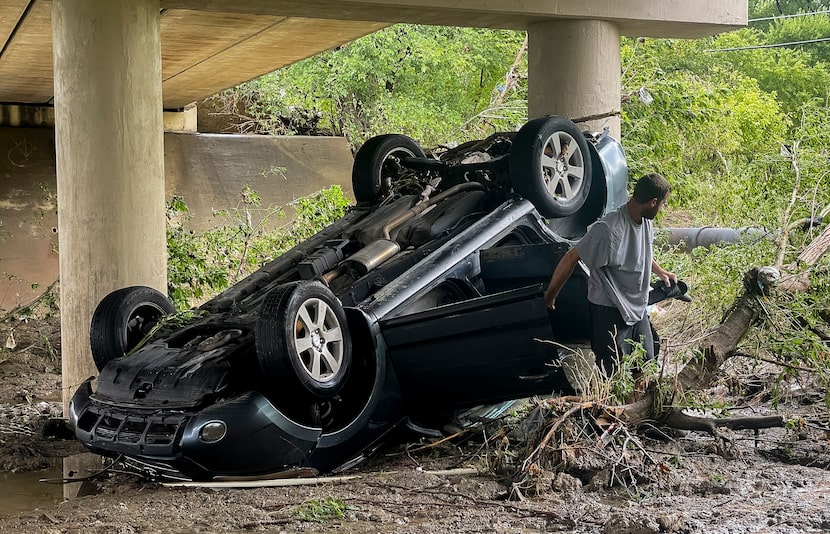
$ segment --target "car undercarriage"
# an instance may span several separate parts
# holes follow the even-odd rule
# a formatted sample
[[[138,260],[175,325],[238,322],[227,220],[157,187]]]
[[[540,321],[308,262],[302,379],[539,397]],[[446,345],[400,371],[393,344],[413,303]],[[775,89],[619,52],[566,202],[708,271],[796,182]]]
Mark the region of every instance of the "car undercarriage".
[[[578,269],[565,286],[555,310],[546,309],[541,292],[559,259],[597,218],[626,201],[627,168],[620,144],[606,133],[586,134],[565,118],[547,117],[528,122],[524,128],[428,155],[409,137],[393,134],[369,139],[354,158],[353,183],[357,203],[339,220],[196,309],[177,314],[163,294],[146,287],[123,288],[108,295],[96,309],[89,335],[99,377],[82,385],[71,400],[70,419],[79,440],[92,451],[109,456],[123,456],[165,472],[169,469],[193,479],[256,476],[301,467],[330,471],[364,457],[392,430],[407,420],[415,427],[439,428],[461,410],[529,396],[571,393],[556,343],[582,343],[588,336],[585,286],[589,273]]]

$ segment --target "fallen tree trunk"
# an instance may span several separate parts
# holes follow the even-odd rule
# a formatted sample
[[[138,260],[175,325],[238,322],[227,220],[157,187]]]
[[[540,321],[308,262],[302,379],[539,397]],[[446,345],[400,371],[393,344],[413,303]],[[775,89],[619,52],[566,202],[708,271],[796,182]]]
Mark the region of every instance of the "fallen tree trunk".
[[[830,247],[830,225],[828,225],[821,234],[806,247],[800,254],[797,260],[809,266],[814,266],[823,255]],[[791,270],[795,267],[795,266],[790,265]]]
[[[809,275],[807,270],[803,270],[799,273],[797,272],[799,265],[804,265],[808,267],[814,266],[830,247],[830,225],[828,225],[821,234],[808,245],[799,255],[796,261],[781,268],[788,274],[783,277],[780,285],[783,290],[790,292],[802,292],[809,289]]]
[[[748,331],[750,327],[760,317],[760,307],[757,296],[744,293],[735,303],[727,314],[719,327],[710,333],[702,340],[700,348],[701,357],[686,364],[678,375],[676,382],[677,388],[683,391],[703,388],[711,384],[724,362],[733,355],[740,341]]]

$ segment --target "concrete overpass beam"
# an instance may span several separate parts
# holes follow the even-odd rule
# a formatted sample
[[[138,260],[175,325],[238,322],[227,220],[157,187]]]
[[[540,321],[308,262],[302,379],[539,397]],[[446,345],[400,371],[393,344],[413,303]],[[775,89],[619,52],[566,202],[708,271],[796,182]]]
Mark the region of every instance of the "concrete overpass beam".
[[[148,285],[166,293],[165,197],[164,190],[159,0],[111,1],[89,0],[53,0],[52,6],[55,112],[61,302],[63,397],[65,409],[76,387],[88,377],[97,374],[91,357],[88,330],[94,306],[111,290],[130,285]]]
[[[620,32],[613,23],[591,20],[558,20],[532,24],[528,29],[528,112],[530,119],[549,114],[563,115],[575,119],[592,117],[579,123],[580,128],[599,131],[607,125],[618,140],[620,133],[620,101],[621,83]]]

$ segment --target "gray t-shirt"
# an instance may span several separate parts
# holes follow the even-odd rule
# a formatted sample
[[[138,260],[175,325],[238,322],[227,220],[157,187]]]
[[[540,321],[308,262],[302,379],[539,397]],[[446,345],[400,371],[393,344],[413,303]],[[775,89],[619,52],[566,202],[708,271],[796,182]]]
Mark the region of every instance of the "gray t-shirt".
[[[629,215],[625,204],[617,210],[608,214],[590,226],[586,235],[575,245],[580,257],[590,270],[588,285],[588,300],[595,304],[617,308],[628,325],[634,324],[644,316],[651,277],[653,234],[652,220],[645,219],[639,224],[634,224]]]

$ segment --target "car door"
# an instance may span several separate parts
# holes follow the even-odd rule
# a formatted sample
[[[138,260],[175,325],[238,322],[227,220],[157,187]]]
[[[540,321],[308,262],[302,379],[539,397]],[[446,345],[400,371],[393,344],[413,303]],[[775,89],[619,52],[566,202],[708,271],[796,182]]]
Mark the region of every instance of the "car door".
[[[549,313],[544,302],[542,283],[505,291],[381,321],[380,326],[388,357],[395,369],[403,397],[411,413],[450,410],[540,394],[573,393],[564,373],[558,364],[559,352],[554,344]]]

